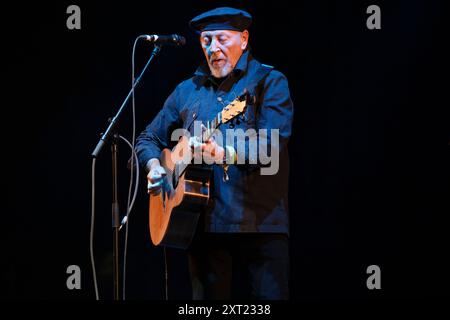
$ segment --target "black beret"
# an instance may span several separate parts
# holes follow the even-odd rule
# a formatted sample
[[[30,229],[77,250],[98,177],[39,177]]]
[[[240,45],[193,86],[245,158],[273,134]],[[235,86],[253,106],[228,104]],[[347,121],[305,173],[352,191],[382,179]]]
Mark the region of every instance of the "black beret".
[[[252,17],[248,12],[241,10],[233,8],[227,7],[219,7],[201,14],[193,18],[189,23],[190,27],[196,31],[199,32],[217,30],[228,30],[243,31],[247,29],[250,25],[252,21]]]

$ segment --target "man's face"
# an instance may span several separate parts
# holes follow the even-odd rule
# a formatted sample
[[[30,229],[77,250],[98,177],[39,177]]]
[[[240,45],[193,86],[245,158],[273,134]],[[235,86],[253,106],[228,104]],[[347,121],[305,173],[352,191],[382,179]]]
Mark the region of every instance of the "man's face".
[[[217,30],[213,31],[205,31],[201,33],[200,39],[201,45],[213,77],[220,78],[227,76],[232,71],[243,52],[247,46],[248,40],[248,31],[246,30],[242,32],[231,30]]]

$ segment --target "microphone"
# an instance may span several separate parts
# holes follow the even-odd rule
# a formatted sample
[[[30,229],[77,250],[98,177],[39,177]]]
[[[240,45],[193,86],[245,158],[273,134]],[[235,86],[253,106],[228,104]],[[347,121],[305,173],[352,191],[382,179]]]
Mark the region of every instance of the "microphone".
[[[186,43],[186,39],[182,36],[175,34],[171,34],[173,35],[144,35],[144,40],[151,42],[157,45],[166,45],[164,44],[171,45],[180,46],[185,44]]]

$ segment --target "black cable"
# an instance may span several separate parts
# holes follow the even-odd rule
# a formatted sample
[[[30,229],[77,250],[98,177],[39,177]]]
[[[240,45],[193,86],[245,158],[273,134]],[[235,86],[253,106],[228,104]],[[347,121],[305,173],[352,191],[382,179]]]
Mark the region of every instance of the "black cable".
[[[165,276],[165,299],[168,300],[168,270],[167,257],[166,246],[163,247],[164,253],[164,258]]]
[[[134,203],[136,197],[139,178],[139,165],[134,151],[135,145],[136,126],[135,111],[135,86],[136,82],[135,75],[135,54],[137,42],[141,39],[145,39],[147,37],[144,35],[139,35],[135,40],[133,45],[132,54],[132,77],[131,81],[132,91],[132,139],[131,145],[125,138],[120,137],[128,143],[132,150],[131,162],[130,166],[131,166],[130,182],[129,186],[127,208],[127,215],[123,218],[121,229],[124,224],[126,224],[124,252],[123,277],[123,300],[127,299],[126,298],[126,259],[127,255],[128,235],[128,220],[131,209]],[[133,198],[130,205],[131,192],[134,178],[134,169],[135,165],[137,170],[136,177],[135,191]],[[135,157],[136,159],[136,165],[135,162]]]
[[[127,214],[122,221],[122,226],[118,229],[120,230],[123,225],[126,224],[126,228],[124,250],[123,276],[123,300],[125,300],[126,282],[126,264],[127,258],[128,236],[128,223],[130,214],[136,198],[139,182],[139,166],[136,166],[136,180],[133,197],[127,209]],[[133,159],[137,162],[137,155],[131,143],[122,136],[118,136],[128,144],[132,151],[132,155]],[[130,186],[132,185],[133,181],[130,181]],[[134,169],[132,167],[132,172]]]

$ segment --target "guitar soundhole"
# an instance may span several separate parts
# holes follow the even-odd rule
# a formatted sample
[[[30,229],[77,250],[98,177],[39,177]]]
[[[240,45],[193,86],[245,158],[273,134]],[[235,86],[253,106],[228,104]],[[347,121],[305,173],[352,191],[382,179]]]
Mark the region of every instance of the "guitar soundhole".
[[[174,170],[174,174],[172,176],[172,185],[173,189],[177,189],[176,188],[178,184],[179,171],[179,167],[176,163]]]

